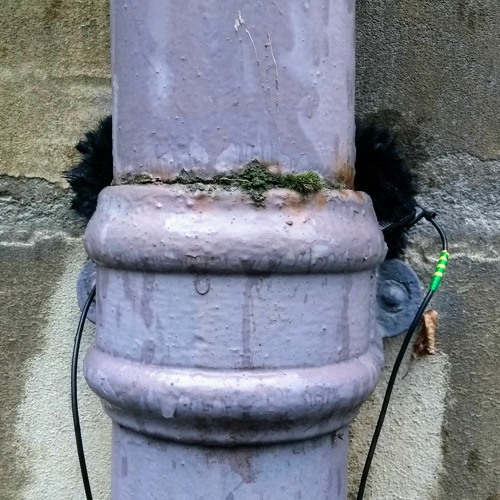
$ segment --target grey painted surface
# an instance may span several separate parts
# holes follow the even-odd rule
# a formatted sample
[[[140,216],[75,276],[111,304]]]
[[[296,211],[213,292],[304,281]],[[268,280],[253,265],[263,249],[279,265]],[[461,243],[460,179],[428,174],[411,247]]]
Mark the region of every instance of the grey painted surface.
[[[147,439],[146,444],[137,434],[124,429],[118,433],[114,428],[113,449],[113,477],[120,478],[116,491],[116,499],[123,500],[149,499],[204,500],[218,499],[225,500],[245,499],[252,500],[257,498],[264,500],[333,499],[346,497],[346,483],[342,480],[346,465],[348,438],[345,432],[334,439],[330,434],[313,440],[263,447],[225,448],[190,446],[169,441]],[[318,474],[319,464],[336,464],[329,474]],[[134,476],[128,472],[139,468],[143,471],[140,482],[133,480]],[[147,491],[161,491],[160,495],[145,495]],[[130,449],[137,450],[132,455]],[[149,466],[144,468],[144,462]],[[312,482],[314,476],[317,480]]]
[[[214,188],[209,193],[184,186],[112,186],[103,193],[96,213],[86,231],[86,248],[97,265],[96,345],[86,355],[85,372],[89,385],[103,400],[106,411],[116,424],[114,430],[112,497],[121,499],[127,490],[148,498],[188,497],[189,488],[181,486],[196,464],[194,486],[243,499],[259,497],[287,499],[311,493],[317,499],[346,498],[346,444],[332,437],[348,428],[358,408],[375,387],[381,366],[380,340],[375,330],[376,276],[374,271],[387,251],[368,197],[353,192],[322,192],[305,201],[288,189],[269,192],[265,207],[257,208],[242,193]],[[227,466],[239,459],[251,472],[240,490],[242,470]],[[188,470],[171,466],[172,462],[191,464]],[[304,451],[297,455],[294,441]],[[161,438],[178,444],[163,443]]]
[[[354,154],[352,139],[354,127],[354,0],[245,2],[241,5],[230,0],[184,1],[151,0],[147,2],[114,0],[112,10],[114,22],[113,48],[114,118],[122,140],[115,143],[115,173],[118,178],[130,173],[144,171],[163,178],[172,178],[183,168],[208,176],[217,172],[237,169],[254,158],[262,158],[287,170],[317,170],[330,180],[340,180],[350,187]]]
[[[412,364],[407,378],[399,381],[371,476],[369,500],[499,499],[499,373],[498,334],[500,327],[496,296],[500,294],[498,176],[500,170],[498,130],[499,63],[498,58],[498,3],[494,0],[453,0],[431,1],[358,0],[357,109],[360,114],[379,112],[389,122],[395,122],[405,139],[417,135],[421,145],[418,158],[425,161],[418,169],[425,203],[439,210],[441,218],[452,234],[452,257],[448,276],[433,304],[441,314],[437,356]],[[2,174],[1,202],[0,369],[2,379],[0,423],[0,480],[2,500],[83,499],[68,410],[67,371],[77,310],[74,292],[76,275],[85,258],[80,241],[66,238],[78,234],[82,224],[69,214],[67,186],[62,186],[60,171],[74,159],[73,145],[81,133],[110,111],[110,76],[107,19],[108,0],[77,2],[3,0],[0,4],[0,104],[4,111],[0,139],[0,170]],[[91,394],[83,405],[83,432],[89,455],[91,479],[100,499],[108,499],[108,429],[97,398]],[[373,398],[363,409],[353,429],[350,450],[351,492],[355,487],[379,406],[385,378]],[[415,230],[410,260],[425,284],[438,256],[436,238]],[[385,341],[388,367],[392,362],[400,339]]]
[[[347,496],[347,443],[342,439],[358,408],[375,388],[381,366],[381,345],[376,333],[376,268],[387,252],[369,197],[349,191],[334,192],[326,189],[306,199],[286,189],[269,191],[263,207],[257,207],[242,191],[223,189],[215,184],[209,185],[112,185],[101,194],[96,213],[86,229],[86,250],[97,265],[96,343],[85,358],[85,375],[90,387],[99,395],[114,424],[112,498],[242,498],[344,500]],[[240,11],[233,2],[142,2],[113,1],[112,10],[115,181],[145,172],[167,180],[181,173],[211,175],[238,169],[254,158],[290,171],[316,169],[331,181],[352,182],[354,7],[353,1],[247,3]]]
[[[101,207],[88,224],[85,242],[87,251],[97,264],[141,271],[146,270],[172,272],[242,273],[253,274],[271,272],[288,274],[329,273],[373,269],[387,250],[375,218],[371,202],[367,195],[347,190],[340,191],[324,189],[305,200],[298,193],[285,189],[274,189],[267,192],[265,207],[256,208],[250,198],[239,191],[210,186],[186,186],[178,185],[128,185],[107,187],[100,195]],[[268,227],[260,221],[262,216],[269,222]],[[341,253],[337,246],[347,248]]]
[[[376,320],[382,337],[391,337],[403,334],[410,324],[422,300],[422,287],[414,270],[406,263],[398,259],[386,260],[379,266],[377,280],[377,307]],[[79,308],[82,310],[87,299],[96,282],[96,265],[90,258],[82,268],[79,274],[77,282],[77,295]],[[197,293],[204,294],[210,290],[211,283],[204,273],[196,278]],[[95,312],[95,298],[87,314],[87,320],[95,324],[96,319]],[[116,300],[115,310],[119,311],[121,307],[120,301]]]

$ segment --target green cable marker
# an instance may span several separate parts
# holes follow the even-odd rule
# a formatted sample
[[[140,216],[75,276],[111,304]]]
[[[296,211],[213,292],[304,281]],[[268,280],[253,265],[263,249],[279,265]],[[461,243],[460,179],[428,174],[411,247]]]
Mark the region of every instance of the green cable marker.
[[[438,289],[441,283],[443,277],[445,273],[449,257],[449,252],[446,250],[442,250],[441,254],[430,284],[428,289],[434,292]]]

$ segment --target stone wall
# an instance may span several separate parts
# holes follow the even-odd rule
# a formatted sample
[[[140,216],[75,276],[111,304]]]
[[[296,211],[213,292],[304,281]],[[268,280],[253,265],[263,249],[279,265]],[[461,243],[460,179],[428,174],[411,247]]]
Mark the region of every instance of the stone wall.
[[[1,0],[0,5],[0,107],[2,114],[0,137],[0,375],[0,499],[5,500],[84,499],[74,442],[69,391],[69,372],[74,332],[78,317],[75,295],[75,279],[85,257],[81,239],[82,223],[68,211],[70,196],[60,172],[75,160],[74,145],[82,132],[110,110],[111,95],[108,32],[108,2],[104,0]],[[95,397],[90,393],[81,380],[82,423],[95,499],[107,499],[109,488],[109,444],[110,425]],[[87,332],[85,342],[88,347],[93,332]]]
[[[374,464],[369,491],[374,499],[392,499],[495,500],[500,498],[500,426],[500,382],[498,341],[500,334],[500,310],[496,304],[500,288],[500,54],[500,6],[496,0],[358,0],[357,91],[358,114],[375,115],[398,130],[415,162],[420,184],[422,205],[437,211],[442,225],[449,235],[451,259],[447,276],[432,305],[440,314],[438,355],[425,360],[406,364],[401,370],[409,376],[399,381]],[[409,260],[427,285],[439,252],[439,238],[422,223],[413,232]],[[374,396],[377,406],[366,405],[353,431],[352,477],[359,476],[359,467],[367,446],[367,424],[373,427],[381,393]],[[391,366],[400,340],[387,342],[387,364]]]
[[[495,0],[358,0],[358,114],[375,116],[396,128],[415,162],[421,186],[421,203],[438,211],[441,222],[450,235],[452,260],[447,278],[432,305],[440,312],[439,353],[434,357],[406,363],[396,389],[375,460],[366,498],[430,500],[500,500],[500,427],[500,386],[498,342],[500,315],[495,299],[500,291],[500,211],[497,174],[500,170],[500,62],[499,58],[500,8]],[[0,370],[0,491],[2,500],[83,498],[72,430],[69,395],[69,367],[77,310],[74,292],[76,275],[85,258],[81,241],[82,223],[68,211],[70,197],[60,172],[75,160],[73,147],[81,133],[110,111],[110,80],[107,0],[3,0],[0,4],[0,108],[3,112],[0,142]],[[109,424],[98,403],[82,382],[82,425],[95,499],[109,498]],[[363,409],[352,431],[351,480],[355,490],[388,373],[376,393]],[[408,258],[426,285],[439,253],[439,240],[423,223],[414,230]],[[387,365],[391,366],[401,339],[387,341]],[[85,338],[88,346],[93,332],[87,331]]]

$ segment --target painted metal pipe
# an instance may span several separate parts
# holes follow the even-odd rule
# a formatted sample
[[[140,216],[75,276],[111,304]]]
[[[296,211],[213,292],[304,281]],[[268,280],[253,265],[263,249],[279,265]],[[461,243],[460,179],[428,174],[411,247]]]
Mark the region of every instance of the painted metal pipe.
[[[354,1],[293,2],[282,0],[238,4],[232,1],[116,0],[112,4],[115,186],[104,190],[86,233],[86,249],[97,265],[96,342],[84,361],[86,378],[114,422],[112,496],[114,500],[143,499],[346,499],[347,427],[376,384],[382,364],[381,343],[375,333],[377,267],[385,255],[385,246],[368,197],[360,193],[325,189],[307,199],[285,188],[268,191],[265,207],[256,207],[245,193],[215,184],[123,184],[124,177],[141,173],[171,180],[183,172],[211,178],[215,172],[241,169],[253,157],[286,170],[316,170],[330,180],[347,182],[352,172]]]
[[[354,157],[354,20],[355,0],[271,0],[267,1],[197,0],[112,0],[112,34],[115,137],[114,142],[115,173],[117,178],[144,171],[165,179],[173,177],[183,169],[209,176],[222,171],[237,169],[255,157],[280,165],[285,170],[317,170],[330,180],[339,180],[350,187]]]

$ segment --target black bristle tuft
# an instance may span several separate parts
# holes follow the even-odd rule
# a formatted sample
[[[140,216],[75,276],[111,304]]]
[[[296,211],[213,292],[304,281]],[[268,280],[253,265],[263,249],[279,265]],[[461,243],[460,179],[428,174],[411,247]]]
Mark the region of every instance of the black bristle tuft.
[[[417,186],[415,177],[400,149],[394,134],[387,129],[373,123],[363,123],[357,122],[356,131],[356,157],[354,186],[356,190],[364,191],[371,197],[376,215],[378,220],[392,223],[397,222],[415,212],[416,202]],[[407,244],[407,235],[403,234],[388,242],[388,249],[387,258],[398,258],[403,255]]]
[[[113,179],[112,134],[112,117],[108,116],[100,122],[95,129],[86,133],[84,138],[75,146],[81,157],[79,163],[63,173],[75,194],[71,207],[88,221],[96,209],[98,195],[100,191],[111,184]]]
[[[357,153],[355,167],[356,171],[354,186],[356,190],[364,191],[371,197],[377,219],[387,223],[395,223],[414,212],[416,205],[415,196],[417,192],[415,176],[402,153],[392,132],[372,122],[362,123],[358,121],[356,129],[356,147]],[[112,134],[112,117],[108,116],[93,130],[86,133],[84,139],[77,144],[76,148],[81,155],[80,163],[63,173],[75,194],[71,207],[88,220],[96,209],[98,195],[100,191],[111,184],[113,179]],[[403,256],[407,241],[406,235],[403,234],[388,242],[387,258],[397,258]]]

